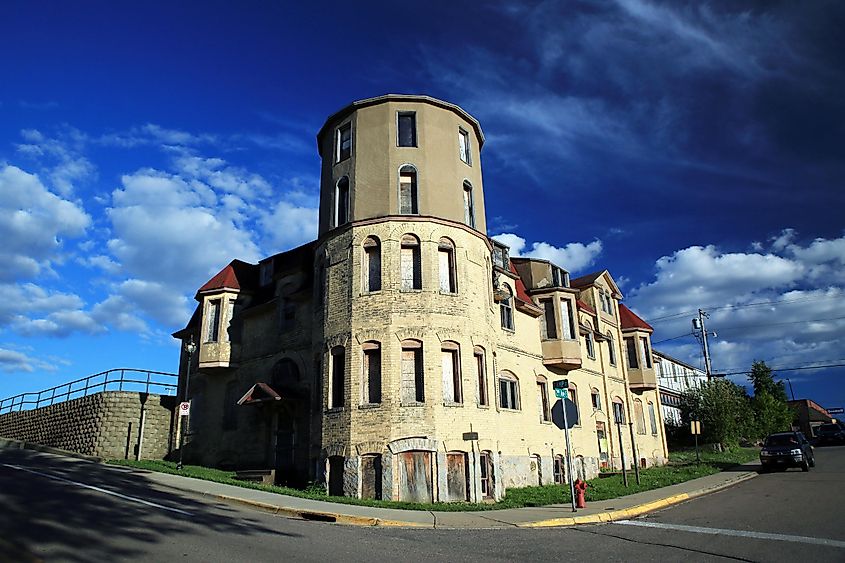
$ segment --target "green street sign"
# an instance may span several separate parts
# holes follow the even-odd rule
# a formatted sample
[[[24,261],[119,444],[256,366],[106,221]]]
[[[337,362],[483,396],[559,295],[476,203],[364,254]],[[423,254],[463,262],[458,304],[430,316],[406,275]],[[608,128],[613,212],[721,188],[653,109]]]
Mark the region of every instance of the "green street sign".
[[[559,389],[554,389],[555,395],[557,398],[562,399],[568,399],[568,390],[566,389],[561,389],[557,388]]]

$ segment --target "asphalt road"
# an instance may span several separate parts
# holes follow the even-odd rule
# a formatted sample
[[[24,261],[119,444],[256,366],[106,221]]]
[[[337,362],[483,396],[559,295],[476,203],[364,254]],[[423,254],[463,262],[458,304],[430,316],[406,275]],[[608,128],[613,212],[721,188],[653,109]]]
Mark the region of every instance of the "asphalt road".
[[[208,498],[152,484],[142,475],[82,461],[21,450],[0,450],[0,561],[8,561],[250,561],[294,560],[299,561],[494,561],[579,559],[605,561],[845,561],[845,486],[845,447],[817,448],[817,467],[806,474],[796,470],[764,475],[730,488],[627,523],[552,529],[442,530],[362,528],[284,518],[216,502]]]

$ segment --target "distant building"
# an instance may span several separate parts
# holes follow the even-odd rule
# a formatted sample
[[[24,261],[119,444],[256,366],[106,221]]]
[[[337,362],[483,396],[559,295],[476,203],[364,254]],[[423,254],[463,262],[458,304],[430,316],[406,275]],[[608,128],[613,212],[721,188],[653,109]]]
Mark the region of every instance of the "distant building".
[[[815,429],[823,424],[833,422],[834,418],[828,413],[828,411],[813,401],[808,399],[794,400],[788,401],[788,405],[793,409],[795,416],[793,422],[793,429],[803,432],[806,437],[811,438],[815,436]]]
[[[198,307],[187,326],[173,335],[184,342],[192,338],[200,345],[190,375],[191,415],[186,434],[185,458],[206,465],[274,469],[279,483],[325,482],[331,494],[412,501],[478,501],[501,498],[509,487],[565,482],[574,476],[566,475],[564,433],[553,424],[556,401],[551,384],[567,378],[573,409],[572,452],[575,474],[592,478],[602,466],[620,468],[623,448],[627,464],[664,464],[667,453],[650,338],[652,328],[619,302],[623,297],[607,270],[570,281],[568,271],[549,261],[509,257],[507,247],[487,237],[480,151],[485,140],[478,122],[458,106],[425,96],[389,95],[355,102],[329,117],[317,136],[322,165],[318,240],[262,260],[256,266],[235,260],[197,291]],[[621,444],[614,423],[614,413],[624,420]],[[184,352],[180,367],[183,388],[187,369]]]
[[[706,373],[702,370],[659,351],[654,351],[656,369],[664,421],[674,426],[682,425],[680,403],[681,395],[688,390],[696,388],[706,382]]]

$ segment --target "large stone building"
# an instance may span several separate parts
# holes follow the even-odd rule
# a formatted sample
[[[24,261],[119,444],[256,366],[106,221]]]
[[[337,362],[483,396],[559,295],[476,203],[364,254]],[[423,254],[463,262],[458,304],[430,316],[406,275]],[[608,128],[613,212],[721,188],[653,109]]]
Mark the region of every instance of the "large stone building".
[[[355,102],[330,117],[316,136],[322,161],[318,240],[251,265],[235,260],[197,292],[198,307],[188,326],[173,336],[199,343],[189,383],[192,408],[185,445],[185,458],[208,465],[276,469],[276,481],[293,484],[325,480],[330,493],[374,498],[428,501],[499,499],[508,488],[566,480],[564,434],[552,421],[556,406],[551,383],[567,378],[570,386],[574,471],[591,478],[603,467],[620,468],[622,449],[627,463],[663,464],[667,455],[650,344],[651,328],[619,302],[622,295],[607,270],[570,281],[568,271],[548,261],[508,256],[508,248],[487,237],[480,152],[485,140],[479,122],[458,106],[425,96],[389,95]],[[183,353],[179,374],[185,379],[187,356]],[[614,411],[624,418],[624,424],[614,425]]]

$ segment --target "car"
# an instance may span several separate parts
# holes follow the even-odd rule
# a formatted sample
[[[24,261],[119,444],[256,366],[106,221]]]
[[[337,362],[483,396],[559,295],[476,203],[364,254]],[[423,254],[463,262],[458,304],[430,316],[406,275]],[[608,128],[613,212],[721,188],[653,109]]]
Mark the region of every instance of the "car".
[[[799,467],[805,472],[815,465],[813,448],[802,432],[791,432],[774,433],[767,437],[760,453],[760,458],[763,470],[767,471],[774,468],[783,469],[790,467]]]
[[[817,445],[835,444],[845,444],[845,429],[840,423],[829,423],[827,424],[823,424],[816,429]]]

